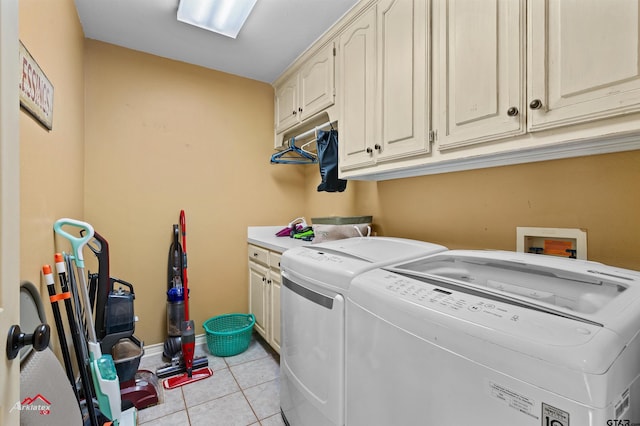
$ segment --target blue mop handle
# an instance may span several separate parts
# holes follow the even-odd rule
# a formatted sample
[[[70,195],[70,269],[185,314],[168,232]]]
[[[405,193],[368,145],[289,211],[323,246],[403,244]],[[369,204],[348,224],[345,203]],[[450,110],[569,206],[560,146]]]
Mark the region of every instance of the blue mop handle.
[[[54,223],[54,231],[70,241],[72,248],[76,265],[79,268],[84,268],[83,247],[94,237],[94,228],[88,223],[73,219],[67,218],[61,218]],[[65,231],[62,227],[65,225],[75,227],[85,231],[85,234],[80,237],[77,237]]]

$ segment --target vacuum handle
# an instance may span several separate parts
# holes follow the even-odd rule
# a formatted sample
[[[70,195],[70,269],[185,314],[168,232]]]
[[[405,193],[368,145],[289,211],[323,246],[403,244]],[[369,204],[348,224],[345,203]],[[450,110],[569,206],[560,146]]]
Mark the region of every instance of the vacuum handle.
[[[86,246],[100,259],[100,255],[104,255],[108,257],[108,243],[98,232],[94,232],[93,239]],[[82,231],[80,235],[83,235]]]
[[[85,245],[94,237],[94,229],[90,224],[78,220],[67,218],[62,218],[55,222],[54,227],[54,231],[70,241],[75,259],[76,266],[79,268],[84,268],[84,262],[82,250]],[[77,237],[67,232],[63,229],[63,226],[69,226],[79,228],[85,231],[82,236]]]
[[[111,277],[110,279],[111,283],[111,291],[115,293],[115,284],[119,284],[123,285],[128,288],[128,292],[133,296],[134,294],[133,285],[130,283],[125,281],[118,278]]]

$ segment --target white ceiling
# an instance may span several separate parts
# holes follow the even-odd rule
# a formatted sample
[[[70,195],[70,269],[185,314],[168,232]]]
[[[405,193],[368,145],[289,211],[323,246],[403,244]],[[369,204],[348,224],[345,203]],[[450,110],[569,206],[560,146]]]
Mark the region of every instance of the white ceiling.
[[[236,40],[177,21],[176,17],[179,0],[75,0],[79,17],[86,37],[132,49],[261,81],[271,83],[308,47],[359,0],[258,0],[245,25]]]

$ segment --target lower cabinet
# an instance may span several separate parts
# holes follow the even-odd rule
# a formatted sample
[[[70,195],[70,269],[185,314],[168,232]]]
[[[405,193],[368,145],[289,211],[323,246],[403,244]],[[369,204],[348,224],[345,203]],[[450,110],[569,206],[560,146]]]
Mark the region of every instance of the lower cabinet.
[[[280,353],[281,336],[280,333],[280,303],[281,277],[279,267],[278,269],[272,268],[270,272],[269,284],[270,298],[270,324],[271,338],[267,340],[275,350]],[[277,254],[272,252],[272,256]]]
[[[255,330],[279,353],[280,351],[280,289],[281,285],[280,270],[280,253],[250,244],[248,248],[249,284],[249,312],[256,317]]]

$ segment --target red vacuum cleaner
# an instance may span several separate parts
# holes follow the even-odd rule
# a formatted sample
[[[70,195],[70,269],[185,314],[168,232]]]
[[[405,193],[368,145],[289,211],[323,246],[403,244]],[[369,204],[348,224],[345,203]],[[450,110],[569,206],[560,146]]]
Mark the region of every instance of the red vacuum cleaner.
[[[181,281],[184,306],[184,321],[182,321],[180,329],[181,333],[180,339],[181,343],[182,362],[177,365],[173,365],[165,368],[162,372],[159,370],[158,376],[169,372],[184,373],[177,376],[170,377],[163,381],[163,387],[166,389],[171,389],[211,377],[214,373],[208,366],[208,362],[205,357],[199,358],[194,365],[195,343],[195,326],[194,321],[189,319],[189,309],[188,305],[189,297],[187,269],[186,226],[185,212],[181,209],[180,216],[180,231],[182,238],[182,265],[181,276],[174,275],[173,283],[176,285]],[[170,249],[170,268],[176,269],[175,255],[173,264],[171,260],[173,252]],[[173,248],[177,249],[174,238]],[[174,237],[175,235],[175,225],[174,227]]]

